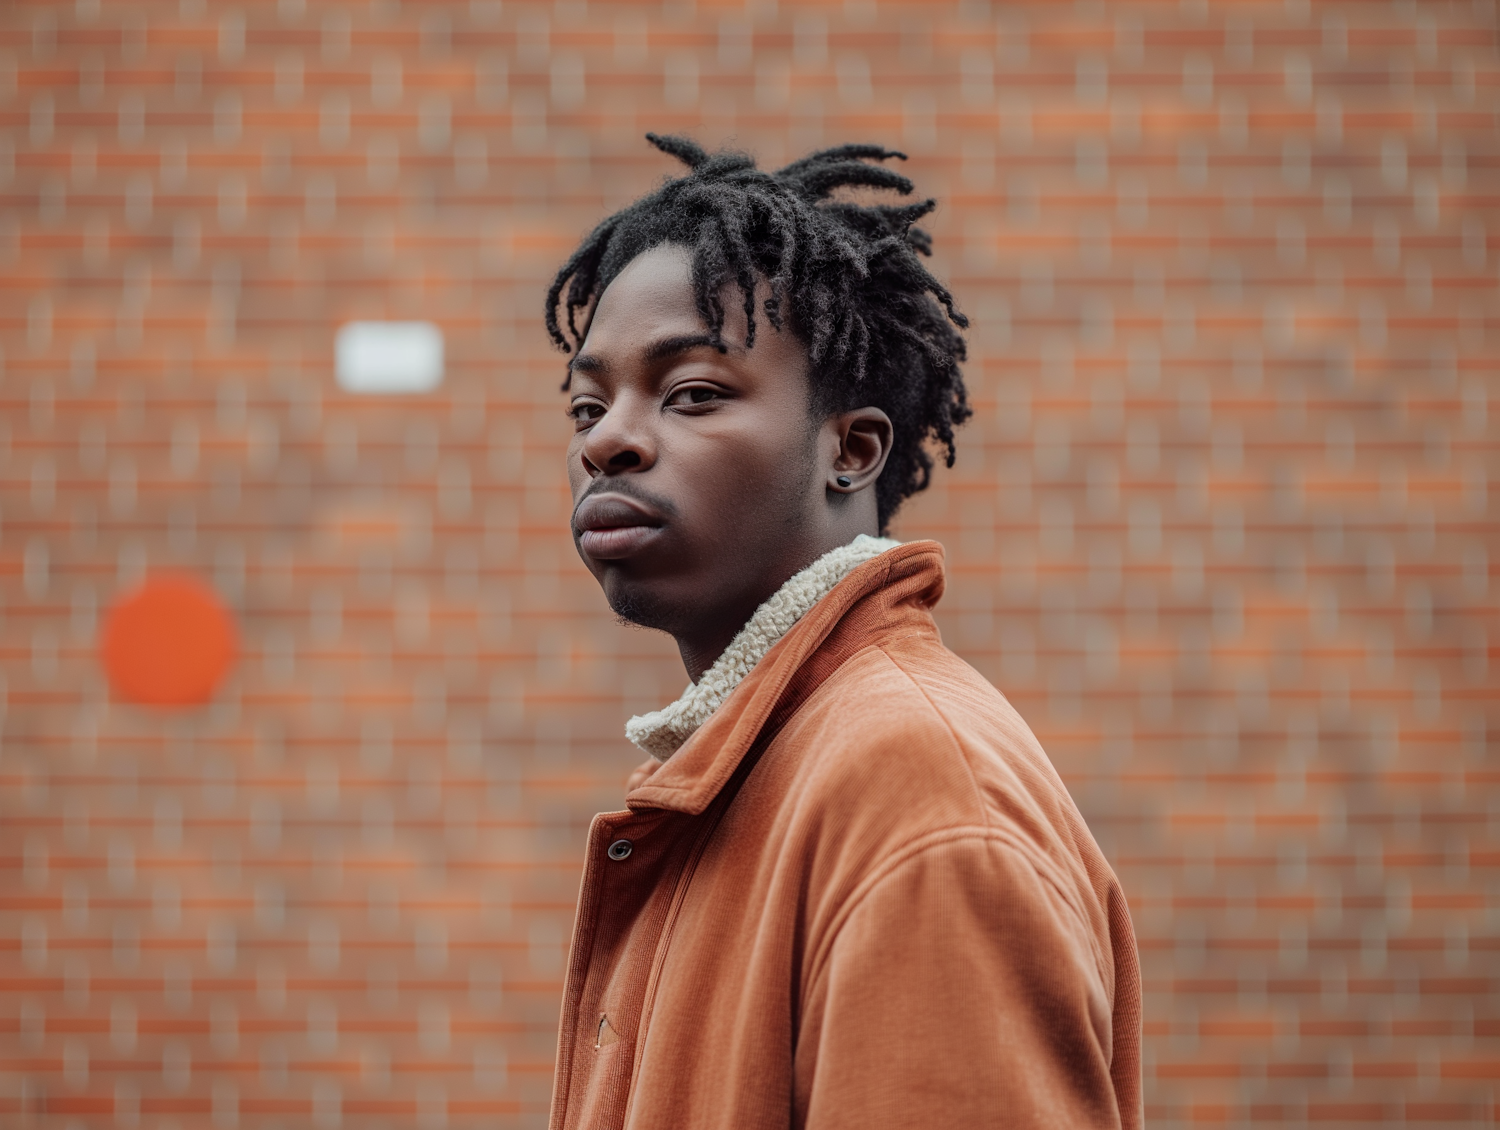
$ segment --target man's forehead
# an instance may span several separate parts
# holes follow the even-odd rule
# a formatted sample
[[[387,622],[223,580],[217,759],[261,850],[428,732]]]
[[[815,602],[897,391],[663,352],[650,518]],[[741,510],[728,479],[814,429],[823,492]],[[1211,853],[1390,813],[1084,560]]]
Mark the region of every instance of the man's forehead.
[[[603,319],[607,321],[619,316],[632,320],[642,318],[686,318],[701,325],[692,279],[691,260],[683,249],[665,245],[635,257],[606,287],[596,304],[592,320],[595,327]]]
[[[719,334],[714,334],[700,309],[693,281],[691,253],[681,246],[664,244],[638,255],[605,287],[589,320],[584,339],[569,368],[576,374],[603,373],[618,365],[645,363],[708,345],[726,353],[745,353],[746,318],[737,295],[724,294],[724,325]],[[783,337],[763,319],[757,319],[757,341]]]
[[[595,358],[610,361],[640,360],[659,350],[660,343],[687,338],[710,338],[710,330],[694,308],[683,311],[642,310],[632,318],[628,309],[617,309],[613,311],[602,311],[594,317],[571,367],[576,369],[587,368],[591,363],[586,359]]]
[[[664,341],[709,335],[709,328],[698,308],[692,285],[691,262],[681,248],[663,247],[636,257],[609,285],[599,299],[589,323],[588,332],[572,365],[574,371],[596,371],[602,362],[620,362],[643,357]]]
[[[642,350],[652,342],[669,337],[710,333],[709,327],[693,305],[679,309],[643,304],[638,307],[622,305],[606,309],[602,304],[591,320],[579,353],[598,352],[622,353]]]

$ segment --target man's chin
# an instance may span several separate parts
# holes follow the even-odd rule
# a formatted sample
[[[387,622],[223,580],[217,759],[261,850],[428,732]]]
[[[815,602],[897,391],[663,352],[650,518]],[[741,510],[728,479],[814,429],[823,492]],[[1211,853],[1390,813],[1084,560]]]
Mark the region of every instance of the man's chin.
[[[606,576],[603,580],[604,593],[611,609],[622,622],[675,635],[683,620],[683,609],[680,603],[666,599],[646,586],[631,583],[617,576]]]

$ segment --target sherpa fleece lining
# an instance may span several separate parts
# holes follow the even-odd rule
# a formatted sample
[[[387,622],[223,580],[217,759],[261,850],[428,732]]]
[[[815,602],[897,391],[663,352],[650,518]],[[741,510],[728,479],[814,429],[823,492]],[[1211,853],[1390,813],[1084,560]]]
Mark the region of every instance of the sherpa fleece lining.
[[[829,552],[789,579],[757,609],[729,646],[695,685],[690,683],[678,700],[659,710],[630,718],[625,729],[628,740],[658,760],[666,760],[693,735],[769,651],[806,613],[856,567],[901,544],[895,540],[859,535],[850,543]]]

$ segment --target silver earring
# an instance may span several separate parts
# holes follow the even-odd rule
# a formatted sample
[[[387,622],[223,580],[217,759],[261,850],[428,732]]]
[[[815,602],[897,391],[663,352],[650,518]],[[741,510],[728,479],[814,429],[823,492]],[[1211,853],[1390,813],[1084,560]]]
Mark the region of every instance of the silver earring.
[[[840,487],[847,488],[852,485],[852,479],[846,475],[841,475],[836,477],[836,482]]]

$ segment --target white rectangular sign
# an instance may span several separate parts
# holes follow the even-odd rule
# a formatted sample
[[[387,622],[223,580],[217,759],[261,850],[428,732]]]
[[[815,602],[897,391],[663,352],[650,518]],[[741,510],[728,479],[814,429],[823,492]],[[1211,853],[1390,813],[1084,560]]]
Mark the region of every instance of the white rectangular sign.
[[[396,394],[428,392],[441,383],[444,362],[443,335],[439,327],[429,322],[388,322],[360,321],[343,324],[336,335],[336,374],[339,387],[348,392],[364,394]]]

